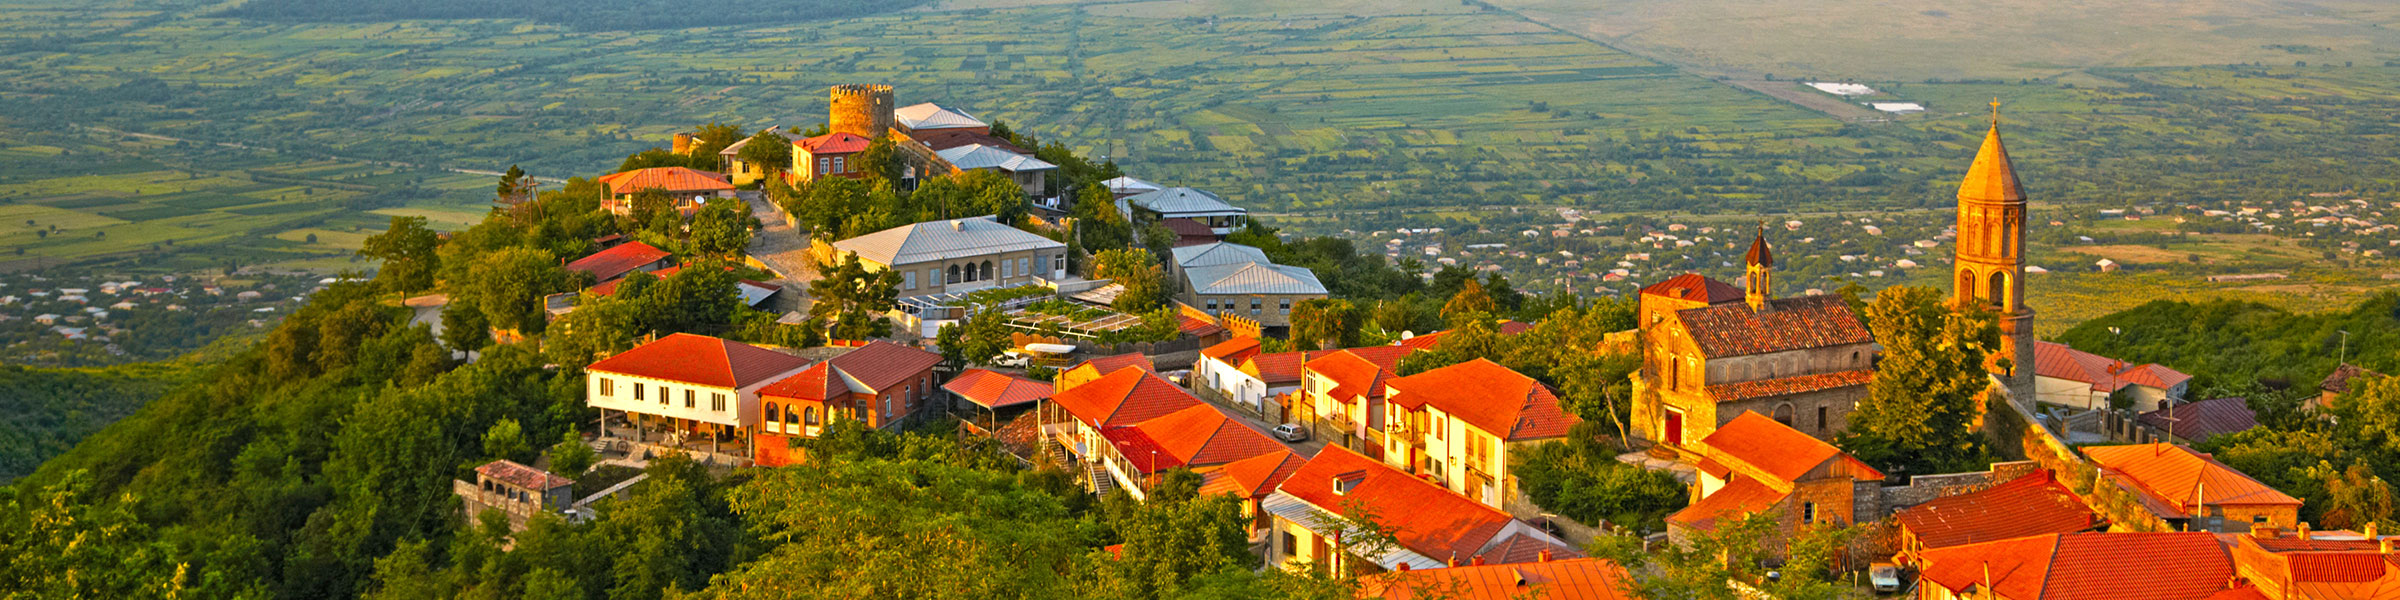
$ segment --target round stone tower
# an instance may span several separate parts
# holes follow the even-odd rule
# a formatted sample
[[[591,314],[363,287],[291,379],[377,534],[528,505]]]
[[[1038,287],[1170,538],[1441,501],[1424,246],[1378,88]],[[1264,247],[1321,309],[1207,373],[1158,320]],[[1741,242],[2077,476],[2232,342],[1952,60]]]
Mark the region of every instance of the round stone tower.
[[[881,137],[894,123],[894,95],[892,86],[872,84],[834,85],[830,90],[829,128],[831,132],[852,134],[870,138]]]

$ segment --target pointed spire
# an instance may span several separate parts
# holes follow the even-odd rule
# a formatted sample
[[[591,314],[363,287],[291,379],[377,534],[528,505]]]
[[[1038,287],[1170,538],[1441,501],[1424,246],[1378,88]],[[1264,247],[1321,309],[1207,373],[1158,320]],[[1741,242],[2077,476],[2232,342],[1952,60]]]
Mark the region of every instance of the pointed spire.
[[[1765,221],[1761,220],[1753,243],[1745,254],[1745,264],[1769,267],[1775,266],[1769,245],[1764,238]]]
[[[1999,117],[1997,99],[1992,102],[1991,126],[1973,162],[1960,187],[1958,198],[1962,200],[2001,201],[2023,201],[2025,197],[1998,131]]]

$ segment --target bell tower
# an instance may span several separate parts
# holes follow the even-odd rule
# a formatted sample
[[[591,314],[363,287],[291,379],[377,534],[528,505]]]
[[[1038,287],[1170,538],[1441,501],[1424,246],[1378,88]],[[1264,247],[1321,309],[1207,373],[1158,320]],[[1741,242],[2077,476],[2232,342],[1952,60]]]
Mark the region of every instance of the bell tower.
[[[2030,408],[2032,402],[2034,365],[2032,323],[2033,311],[2024,304],[2026,198],[1998,131],[2000,103],[1994,100],[1989,130],[1956,195],[1958,216],[1953,301],[1959,308],[1982,307],[1998,314],[2002,341],[1990,367],[2005,384],[2015,402]]]
[[[1746,303],[1756,312],[1763,312],[1766,308],[1766,302],[1771,296],[1771,272],[1774,262],[1769,245],[1764,239],[1764,223],[1762,222],[1753,243],[1745,255],[1745,274],[1744,281]]]

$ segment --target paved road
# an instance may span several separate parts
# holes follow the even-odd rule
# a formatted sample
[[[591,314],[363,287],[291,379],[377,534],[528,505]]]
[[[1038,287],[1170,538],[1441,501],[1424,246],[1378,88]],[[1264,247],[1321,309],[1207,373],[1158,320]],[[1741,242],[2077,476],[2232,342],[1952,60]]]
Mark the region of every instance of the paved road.
[[[819,278],[813,259],[808,256],[809,243],[805,233],[786,224],[781,213],[764,196],[763,192],[743,191],[737,193],[752,209],[762,228],[754,233],[746,252],[783,276],[775,282],[786,289],[777,302],[777,311],[806,311],[809,305],[808,284]]]

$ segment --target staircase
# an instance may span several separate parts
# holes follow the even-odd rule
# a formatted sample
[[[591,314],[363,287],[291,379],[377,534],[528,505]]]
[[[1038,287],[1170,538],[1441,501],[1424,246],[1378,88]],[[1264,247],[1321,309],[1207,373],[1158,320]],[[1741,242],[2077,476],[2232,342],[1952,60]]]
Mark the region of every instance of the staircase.
[[[1053,440],[1046,440],[1041,444],[1042,452],[1049,464],[1057,466],[1063,470],[1069,469],[1074,463],[1074,459],[1064,446]]]
[[[1102,463],[1088,463],[1088,470],[1094,491],[1099,496],[1106,497],[1117,487],[1113,478]]]

